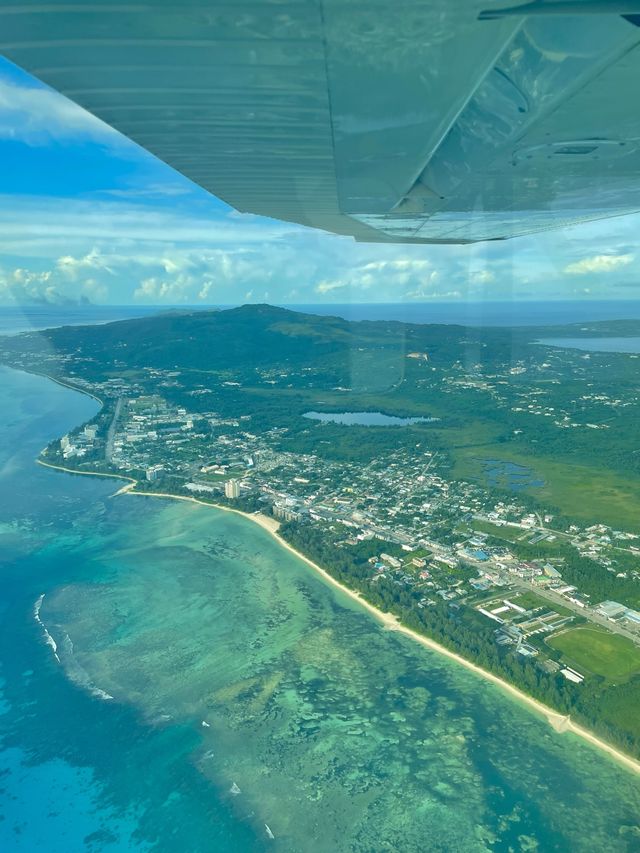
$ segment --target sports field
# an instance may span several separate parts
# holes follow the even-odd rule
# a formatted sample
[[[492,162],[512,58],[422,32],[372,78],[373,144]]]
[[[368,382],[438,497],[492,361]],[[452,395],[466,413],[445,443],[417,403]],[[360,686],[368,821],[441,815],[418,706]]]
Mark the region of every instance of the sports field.
[[[564,661],[569,665],[604,677],[613,682],[625,681],[633,675],[640,672],[640,648],[627,638],[597,628],[585,627],[578,627],[556,635],[547,641],[550,646],[562,652]]]

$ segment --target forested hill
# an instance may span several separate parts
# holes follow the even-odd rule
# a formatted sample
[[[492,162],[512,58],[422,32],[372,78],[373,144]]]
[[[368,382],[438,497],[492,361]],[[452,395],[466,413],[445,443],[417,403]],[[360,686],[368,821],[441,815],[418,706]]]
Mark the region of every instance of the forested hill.
[[[216,369],[254,364],[274,364],[292,362],[311,364],[328,355],[342,355],[359,348],[390,349],[396,351],[428,351],[430,359],[448,364],[470,347],[491,347],[484,355],[492,358],[513,356],[514,336],[504,329],[472,330],[453,325],[414,325],[391,321],[368,321],[352,322],[336,317],[312,315],[266,305],[246,305],[239,308],[188,313],[162,313],[154,316],[87,327],[65,327],[20,335],[4,341],[5,349],[22,352],[48,348],[58,352],[72,353],[78,350],[104,364],[116,359],[132,367]]]
[[[348,353],[360,350],[388,351],[397,355],[414,352],[426,353],[433,366],[447,367],[460,358],[469,368],[492,371],[532,355],[531,342],[547,333],[572,335],[630,335],[640,333],[640,321],[622,321],[576,326],[540,328],[471,328],[454,325],[410,324],[393,321],[348,321],[338,317],[312,315],[262,304],[223,310],[184,312],[164,312],[153,316],[84,327],[70,326],[29,333],[2,339],[5,353],[52,351],[60,353],[81,353],[104,367],[116,363],[134,368],[214,370],[284,364],[319,365],[328,357],[334,368],[346,362]]]
[[[423,440],[447,459],[457,477],[484,483],[486,465],[497,459],[532,470],[532,484],[525,492],[567,515],[636,530],[640,511],[640,354],[585,352],[534,343],[545,336],[632,336],[640,333],[640,322],[625,321],[542,328],[470,328],[453,325],[423,325],[381,321],[350,322],[337,317],[310,315],[263,304],[222,310],[170,313],[96,326],[60,328],[0,338],[0,362],[80,384],[101,396],[155,394],[195,414],[215,412],[221,417],[250,417],[253,431],[280,428],[282,449],[337,459],[371,459],[400,446],[413,447]],[[399,431],[314,423],[301,416],[310,411],[366,411],[429,419]]]

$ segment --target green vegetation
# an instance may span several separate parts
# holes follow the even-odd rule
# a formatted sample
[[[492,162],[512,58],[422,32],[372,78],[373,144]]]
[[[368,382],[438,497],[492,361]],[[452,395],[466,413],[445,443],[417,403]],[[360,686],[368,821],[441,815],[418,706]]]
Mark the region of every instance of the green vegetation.
[[[567,664],[603,677],[613,683],[627,680],[632,676],[640,673],[640,649],[630,639],[593,627],[578,627],[555,635],[548,640],[549,645],[562,652],[563,658]]]
[[[604,571],[600,564],[587,556],[583,556],[572,546],[570,537],[558,534],[553,541],[543,540],[531,544],[532,535],[531,531],[524,531],[506,526],[498,527],[489,523],[474,520],[471,529],[490,534],[488,542],[494,544],[508,544],[512,554],[523,560],[540,560],[549,561],[561,567],[563,580],[580,587],[581,591],[596,602],[608,599],[624,602],[633,608],[640,607],[640,584],[632,573],[638,568],[639,562],[636,556],[621,550],[611,550],[611,559],[615,561],[616,571]],[[618,571],[626,576],[618,577]]]
[[[371,568],[366,561],[330,543],[316,527],[292,523],[282,525],[281,535],[296,548],[306,554],[339,581],[361,592],[368,601],[382,610],[397,615],[404,625],[431,638],[489,671],[505,678],[528,694],[581,722],[606,739],[634,755],[640,755],[640,716],[636,713],[640,694],[639,660],[635,657],[632,670],[628,650],[625,646],[625,677],[631,679],[625,684],[618,686],[600,676],[578,685],[568,682],[560,673],[547,673],[533,663],[496,646],[492,626],[475,610],[441,602],[422,608],[416,606],[421,596],[421,592],[400,587],[389,576],[372,581]],[[604,651],[594,651],[592,663]],[[625,699],[620,698],[623,689]]]
[[[342,319],[301,314],[264,305],[190,314],[168,314],[85,329],[69,327],[4,339],[2,360],[10,364],[45,358],[48,372],[57,373],[50,352],[76,354],[75,373],[92,382],[120,378],[158,390],[150,371],[178,371],[179,379],[161,390],[167,400],[195,411],[215,405],[222,415],[251,414],[253,427],[286,427],[280,447],[293,452],[317,453],[331,459],[365,461],[398,445],[408,448],[423,440],[447,455],[454,476],[487,485],[482,460],[498,459],[530,468],[545,484],[523,489],[534,503],[585,523],[601,522],[637,530],[640,507],[639,403],[636,394],[636,363],[624,354],[598,353],[586,362],[581,353],[530,345],[548,329],[479,329],[380,322],[349,323]],[[375,410],[397,415],[439,417],[441,421],[404,428],[362,428],[310,423],[299,416],[309,410]],[[429,362],[406,358],[407,352],[428,352]],[[212,396],[192,396],[201,387],[212,388]],[[602,324],[604,334],[615,334],[616,323]],[[220,394],[221,382],[239,383]],[[580,336],[581,330],[569,327],[567,333]],[[634,324],[621,324],[623,335]]]
[[[504,525],[498,526],[489,522],[478,520],[473,520],[468,529],[475,532],[487,533],[495,539],[510,543],[514,543],[524,538],[527,534],[522,529]]]
[[[531,592],[517,594],[523,578],[577,588],[581,605],[609,599],[640,610],[640,398],[636,360],[627,354],[560,351],[531,343],[549,332],[543,329],[478,329],[379,322],[350,323],[342,319],[307,315],[261,305],[228,310],[159,316],[86,328],[70,327],[2,339],[0,361],[21,369],[43,372],[98,395],[106,404],[93,421],[50,445],[44,458],[81,471],[116,472],[140,479],[143,491],[165,492],[251,511],[274,511],[279,518],[296,518],[283,526],[284,537],[379,608],[396,613],[403,622],[580,721],[630,752],[640,752],[640,667],[635,649],[598,631],[575,626],[584,618]],[[572,628],[545,645],[543,633],[518,629],[530,617],[503,613],[503,619],[491,620],[475,610],[479,602],[508,595],[524,607],[549,609],[573,618]],[[436,419],[428,423],[388,427],[320,423],[303,417],[310,410],[327,412],[366,411]],[[583,684],[572,684],[554,669],[561,654],[587,676]],[[229,477],[243,481],[240,498],[224,498],[222,485]],[[639,334],[640,323],[626,324],[617,333]],[[607,323],[602,333],[616,335],[617,324]],[[408,358],[412,352],[427,353],[429,358]]]
[[[510,595],[510,600],[519,606],[529,610],[533,610],[542,607],[549,610],[554,610],[565,615],[571,612],[566,609],[551,603],[546,599],[538,595],[532,591],[525,591],[514,596]]]
[[[471,447],[453,447],[454,473],[457,477],[479,480],[483,478],[483,461],[496,458],[533,469],[544,485],[524,489],[528,494],[535,498],[536,503],[556,508],[561,512],[581,522],[590,523],[600,522],[625,529],[637,529],[640,504],[640,477],[634,472],[625,473],[607,468],[602,456],[579,464],[547,457],[547,449],[532,447],[525,453],[502,444],[494,443]],[[602,448],[606,458],[610,454]]]

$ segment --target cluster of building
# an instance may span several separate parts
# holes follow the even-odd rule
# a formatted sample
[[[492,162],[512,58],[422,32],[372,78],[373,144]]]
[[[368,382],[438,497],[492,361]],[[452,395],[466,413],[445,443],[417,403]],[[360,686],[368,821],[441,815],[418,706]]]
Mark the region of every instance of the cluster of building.
[[[64,460],[77,459],[81,459],[92,453],[96,449],[98,428],[96,424],[88,424],[80,430],[72,434],[66,434],[60,440],[60,447],[62,456]]]
[[[424,443],[387,453],[365,464],[346,461],[334,462],[313,453],[295,453],[284,449],[288,430],[285,426],[257,429],[248,414],[230,414],[218,395],[233,392],[240,386],[231,374],[216,387],[196,387],[179,397],[195,403],[179,406],[169,401],[176,398],[171,389],[182,389],[179,370],[141,369],[146,378],[140,382],[114,378],[92,383],[82,377],[82,356],[55,355],[55,366],[76,386],[102,398],[111,417],[64,435],[59,446],[60,458],[81,464],[101,453],[106,467],[161,483],[167,477],[195,496],[236,500],[251,494],[283,522],[303,522],[319,526],[329,541],[347,549],[363,542],[381,542],[370,562],[372,584],[384,578],[417,591],[420,608],[442,599],[454,606],[469,606],[496,624],[496,642],[523,656],[537,657],[535,636],[558,630],[574,618],[553,609],[554,602],[563,602],[573,613],[604,621],[614,630],[640,635],[640,613],[614,601],[594,605],[577,587],[564,581],[562,559],[525,560],[518,557],[517,542],[552,545],[558,539],[623,579],[629,570],[620,566],[617,553],[640,554],[635,535],[600,525],[554,530],[552,515],[532,512],[524,495],[497,501],[488,487],[454,478],[438,451]],[[530,415],[552,428],[606,428],[595,415],[603,406],[611,410],[630,403],[590,391],[559,404],[553,364],[560,357],[550,352],[543,362],[516,361],[503,373],[493,375],[457,361],[438,379],[442,394],[478,394],[514,420],[516,436],[524,432]],[[268,386],[291,386],[292,373],[276,368],[256,368],[260,382]],[[534,589],[549,605],[534,614],[518,603],[518,593]],[[426,352],[409,352],[410,365],[430,377],[435,368]],[[570,356],[583,364],[586,382],[588,363],[582,355]],[[579,683],[581,674],[571,670],[564,676]],[[303,367],[309,379],[313,379],[314,368]],[[530,378],[545,379],[541,384],[529,383]]]
[[[605,617],[606,619],[615,624],[627,624],[640,629],[640,612],[627,607],[623,604],[613,601],[603,601],[595,607],[596,612]]]
[[[523,537],[528,544],[554,541],[557,535],[567,536],[581,554],[597,559],[611,571],[610,545],[614,542],[638,537],[598,525],[559,534],[550,527],[554,516],[533,514],[519,499],[494,501],[480,485],[448,478],[436,451],[419,446],[411,453],[401,449],[366,464],[327,461],[312,454],[293,453],[280,449],[287,428],[273,428],[260,433],[249,432],[249,416],[222,417],[212,410],[193,414],[184,407],[172,405],[161,394],[116,395],[112,419],[102,436],[94,423],[63,438],[59,447],[64,459],[81,457],[102,441],[109,466],[128,472],[143,472],[149,482],[179,478],[188,492],[213,499],[223,494],[229,501],[253,494],[282,522],[303,521],[321,526],[330,540],[345,548],[366,540],[379,540],[399,549],[396,555],[383,551],[372,562],[372,583],[383,577],[425,592],[419,606],[428,606],[439,598],[473,605],[494,589],[517,590],[529,587],[586,613],[593,611],[630,628],[640,627],[640,615],[627,608],[610,610],[611,601],[594,608],[576,587],[562,581],[562,560],[520,560],[507,538],[497,543],[496,537],[482,530],[483,524],[498,532],[502,528]],[[501,644],[515,643],[519,654],[528,655],[528,624],[521,637],[514,634],[513,620],[504,619],[502,607],[512,610],[511,604],[500,604],[497,611],[481,606],[479,612],[503,626],[495,636]],[[552,630],[563,621],[545,617],[531,622],[531,631]],[[176,377],[163,375],[163,382],[172,383]]]

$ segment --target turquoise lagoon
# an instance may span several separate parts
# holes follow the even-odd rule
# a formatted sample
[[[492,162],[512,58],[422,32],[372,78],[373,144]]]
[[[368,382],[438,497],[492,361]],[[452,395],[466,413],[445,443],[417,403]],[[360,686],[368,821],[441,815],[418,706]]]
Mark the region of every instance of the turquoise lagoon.
[[[0,374],[0,567],[1,783],[3,790],[0,847],[3,851],[263,851],[461,851],[635,851],[640,849],[640,779],[573,735],[557,735],[545,721],[473,674],[402,636],[387,631],[254,524],[235,515],[193,505],[131,495],[111,497],[118,483],[50,471],[32,463],[42,444],[92,414],[96,403],[40,378],[3,370]]]

